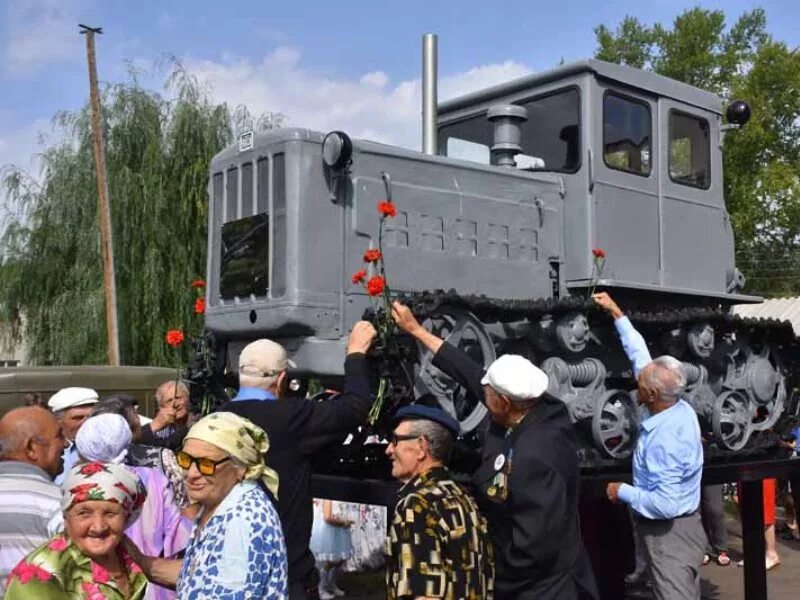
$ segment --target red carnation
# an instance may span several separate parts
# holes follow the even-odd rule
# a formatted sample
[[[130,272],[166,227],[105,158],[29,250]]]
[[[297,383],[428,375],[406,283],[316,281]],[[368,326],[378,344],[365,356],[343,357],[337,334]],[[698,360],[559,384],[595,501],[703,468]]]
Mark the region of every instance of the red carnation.
[[[83,465],[79,472],[83,475],[88,477],[100,472],[107,471],[107,470],[101,463],[97,462],[94,462]]]
[[[205,299],[201,297],[195,300],[194,309],[195,314],[204,314],[206,307],[206,303]]]
[[[594,257],[599,259],[602,258],[606,258],[606,254],[604,250],[601,248],[595,248],[591,250]]]
[[[166,335],[166,343],[172,347],[177,349],[184,340],[184,333],[180,330],[169,330]]]
[[[378,261],[382,256],[381,252],[377,249],[369,249],[364,253],[363,258],[364,262],[370,263]]]
[[[204,288],[206,284],[204,280],[199,279],[192,281],[191,287],[194,288]]]
[[[366,287],[367,291],[370,296],[379,296],[384,291],[385,285],[385,281],[383,277],[379,276],[373,276],[367,283]]]
[[[352,275],[352,283],[355,284],[361,283],[366,277],[367,275],[367,271],[362,269],[356,272]]]
[[[384,201],[377,204],[378,210],[382,217],[395,217],[397,213],[395,205],[390,201]]]

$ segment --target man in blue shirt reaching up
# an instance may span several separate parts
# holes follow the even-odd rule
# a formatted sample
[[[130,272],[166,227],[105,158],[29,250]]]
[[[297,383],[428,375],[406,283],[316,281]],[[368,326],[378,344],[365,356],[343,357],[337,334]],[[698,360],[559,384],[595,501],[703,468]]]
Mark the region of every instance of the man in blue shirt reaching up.
[[[617,482],[608,483],[607,495],[610,500],[631,505],[640,539],[645,547],[651,572],[656,600],[700,600],[700,583],[699,572],[707,542],[698,511],[703,462],[703,452],[699,425],[694,409],[680,397],[687,382],[681,361],[668,355],[652,360],[644,340],[607,292],[593,295],[594,302],[612,316],[625,352],[632,363],[638,386],[638,402],[646,407],[647,415],[639,426],[639,436],[633,458],[633,485]]]

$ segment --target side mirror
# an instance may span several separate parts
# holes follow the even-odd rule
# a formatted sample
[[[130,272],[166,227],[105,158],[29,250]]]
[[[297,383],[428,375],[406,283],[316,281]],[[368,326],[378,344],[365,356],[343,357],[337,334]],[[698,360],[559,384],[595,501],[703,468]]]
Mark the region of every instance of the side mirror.
[[[738,128],[742,127],[751,119],[751,108],[747,102],[743,100],[734,100],[728,107],[726,111],[726,119],[729,125],[732,125]]]

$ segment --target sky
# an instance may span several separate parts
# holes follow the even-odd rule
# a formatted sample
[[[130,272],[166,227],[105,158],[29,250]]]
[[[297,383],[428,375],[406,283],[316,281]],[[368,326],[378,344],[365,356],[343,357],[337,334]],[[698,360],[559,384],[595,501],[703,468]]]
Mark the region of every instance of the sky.
[[[645,23],[671,23],[681,11],[696,6],[724,10],[730,24],[743,12],[759,6],[766,10],[770,34],[792,47],[800,47],[800,1],[772,0],[758,4],[738,0],[691,2],[680,0],[563,0],[559,2],[407,0],[393,3],[356,0],[233,1],[71,0],[0,0],[0,166],[11,163],[37,174],[36,152],[53,137],[52,118],[58,111],[79,109],[88,99],[88,84],[84,37],[79,35],[77,23],[103,27],[104,34],[96,39],[100,84],[124,81],[133,66],[146,86],[162,92],[167,57],[175,57],[207,86],[214,100],[247,105],[253,114],[271,111],[286,114],[287,124],[323,131],[342,129],[354,136],[419,148],[421,37],[427,32],[439,35],[439,96],[442,100],[574,60],[591,57],[597,47],[593,30],[599,23],[614,27],[628,14]]]

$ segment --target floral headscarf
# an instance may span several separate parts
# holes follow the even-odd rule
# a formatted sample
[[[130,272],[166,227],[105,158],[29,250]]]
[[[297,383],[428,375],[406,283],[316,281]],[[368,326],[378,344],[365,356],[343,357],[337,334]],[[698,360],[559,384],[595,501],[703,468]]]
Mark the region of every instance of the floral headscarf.
[[[87,501],[105,501],[120,504],[126,513],[126,527],[136,520],[146,497],[146,491],[139,477],[121,465],[97,462],[90,462],[73,467],[62,484],[62,509],[64,513],[76,504]]]
[[[261,480],[274,496],[278,497],[278,476],[276,472],[265,465],[266,455],[269,449],[269,440],[265,431],[247,419],[229,412],[217,412],[204,417],[191,427],[185,439],[195,439],[206,442],[218,448],[245,465],[247,469],[245,476],[246,480]]]

